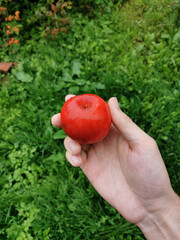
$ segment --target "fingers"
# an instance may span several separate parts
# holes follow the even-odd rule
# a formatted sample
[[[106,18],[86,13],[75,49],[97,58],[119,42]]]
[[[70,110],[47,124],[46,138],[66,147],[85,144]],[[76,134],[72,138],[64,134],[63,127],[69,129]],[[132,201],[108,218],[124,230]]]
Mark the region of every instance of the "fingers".
[[[73,155],[69,152],[67,150],[66,155],[66,157],[68,161],[69,161],[71,165],[75,167],[79,167],[82,163],[82,160],[81,155]]]
[[[119,105],[117,99],[114,97],[113,97],[109,99],[108,104],[110,109],[112,120],[112,121],[115,126],[120,132],[125,139],[131,143],[131,144],[136,143],[148,136],[145,132],[136,125],[125,113],[123,113],[119,107]]]
[[[67,151],[66,153],[66,157],[69,162],[75,167],[78,167],[83,165],[83,163],[85,160],[87,156],[86,157],[86,153],[82,148],[80,144],[73,140],[69,137],[66,137],[64,141],[64,145]]]
[[[58,128],[61,128],[61,120],[60,113],[56,114],[51,118],[51,121],[52,125]]]
[[[68,95],[66,95],[65,100],[66,101],[75,96],[76,95],[70,94]]]
[[[56,114],[51,118],[51,121],[52,125],[58,128],[61,128],[61,118],[60,113]],[[65,100],[66,101],[75,96],[76,95],[68,94],[70,95],[66,95]]]
[[[67,136],[64,141],[64,145],[67,151],[66,152],[66,157],[69,162],[75,167],[79,167],[82,163],[81,152],[81,145],[77,143],[77,142],[73,140],[69,137]]]
[[[81,150],[81,145],[69,137],[67,136],[64,141],[64,145],[67,151],[71,153],[72,155],[76,155],[80,154]]]

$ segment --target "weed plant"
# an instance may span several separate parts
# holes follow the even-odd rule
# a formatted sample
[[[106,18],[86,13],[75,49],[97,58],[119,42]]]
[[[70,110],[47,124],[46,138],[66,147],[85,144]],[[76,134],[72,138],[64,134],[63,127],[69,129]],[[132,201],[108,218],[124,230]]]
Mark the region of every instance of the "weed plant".
[[[63,144],[64,135],[63,131],[52,127],[50,120],[52,115],[59,112],[64,102],[64,97],[69,93],[75,94],[90,93],[97,94],[107,101],[111,96],[116,96],[123,111],[129,115],[139,126],[157,141],[167,168],[174,190],[180,195],[180,151],[178,147],[180,140],[180,80],[180,30],[177,22],[179,7],[175,1],[154,1],[140,0],[136,1],[126,1],[123,6],[112,7],[102,15],[102,12],[92,19],[80,13],[74,13],[72,30],[67,34],[63,33],[55,39],[33,36],[22,45],[16,55],[16,59],[19,65],[8,74],[1,73],[0,92],[0,231],[0,239],[17,240],[77,240],[81,239],[132,240],[139,240],[146,239],[137,227],[129,223],[99,196],[79,168],[74,168],[65,160],[65,150]],[[12,57],[1,50],[0,61],[12,61]]]

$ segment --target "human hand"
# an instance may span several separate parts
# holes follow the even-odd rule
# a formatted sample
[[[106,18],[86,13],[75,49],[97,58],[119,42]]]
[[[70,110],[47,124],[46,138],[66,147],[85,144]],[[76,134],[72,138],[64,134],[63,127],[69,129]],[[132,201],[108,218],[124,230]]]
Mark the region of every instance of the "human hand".
[[[152,213],[155,212],[159,212],[169,206],[169,203],[175,201],[175,194],[171,186],[168,174],[156,143],[153,139],[142,130],[124,113],[120,109],[116,98],[111,98],[108,103],[111,112],[112,122],[111,129],[107,137],[100,142],[90,145],[81,145],[73,140],[69,137],[66,137],[64,144],[67,151],[66,156],[67,160],[75,167],[80,167],[100,195],[130,222],[140,226],[144,219]],[[57,127],[61,127],[61,121],[60,114],[55,114],[52,119],[52,124]],[[67,101],[73,95],[68,95],[65,100]]]

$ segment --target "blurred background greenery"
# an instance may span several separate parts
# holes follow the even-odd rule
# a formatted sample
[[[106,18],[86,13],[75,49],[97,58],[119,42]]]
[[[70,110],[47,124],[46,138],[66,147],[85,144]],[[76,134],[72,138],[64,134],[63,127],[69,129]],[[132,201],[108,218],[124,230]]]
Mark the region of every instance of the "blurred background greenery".
[[[169,0],[139,0],[135,1],[95,0],[64,1],[40,0],[26,1],[0,0],[0,62],[18,62],[18,67],[13,67],[7,72],[0,71],[0,222],[0,239],[21,240],[41,239],[46,240],[73,239],[140,240],[145,238],[138,228],[128,222],[98,195],[79,168],[74,168],[65,160],[65,150],[63,144],[64,135],[62,131],[52,127],[50,120],[52,115],[59,112],[64,102],[64,97],[69,93],[75,94],[92,93],[99,95],[106,101],[113,96],[117,97],[121,107],[137,124],[157,141],[167,168],[174,190],[180,195],[180,150],[179,146],[180,140],[180,7],[179,1]]]

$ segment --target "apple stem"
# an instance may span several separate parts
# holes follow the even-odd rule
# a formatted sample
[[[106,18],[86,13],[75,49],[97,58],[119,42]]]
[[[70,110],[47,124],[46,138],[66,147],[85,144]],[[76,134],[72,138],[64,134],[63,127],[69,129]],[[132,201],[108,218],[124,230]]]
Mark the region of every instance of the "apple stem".
[[[84,109],[88,109],[88,105],[86,104],[84,105],[83,106]]]

